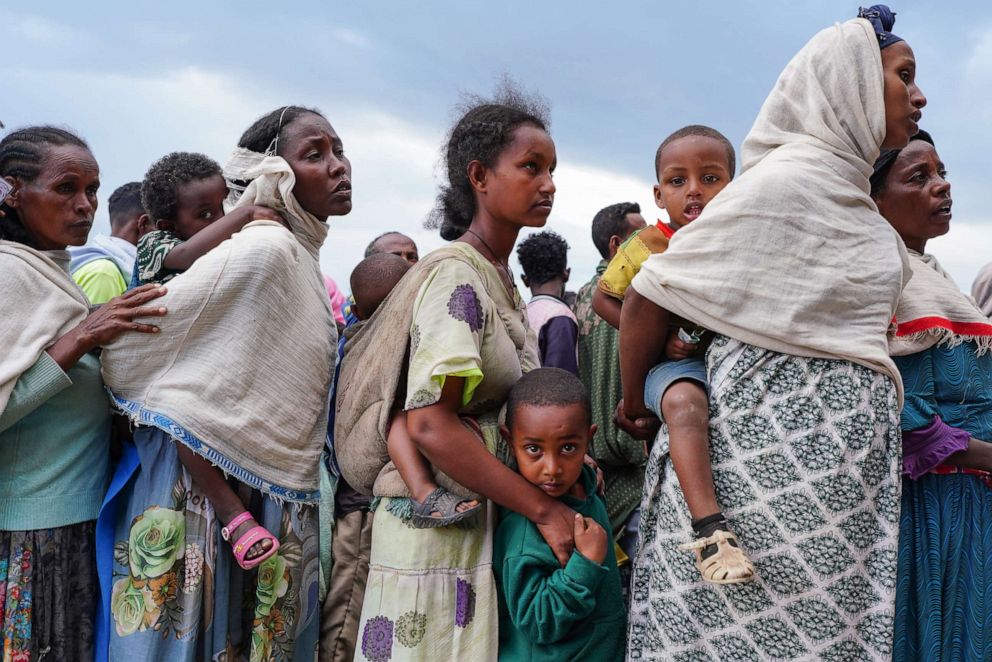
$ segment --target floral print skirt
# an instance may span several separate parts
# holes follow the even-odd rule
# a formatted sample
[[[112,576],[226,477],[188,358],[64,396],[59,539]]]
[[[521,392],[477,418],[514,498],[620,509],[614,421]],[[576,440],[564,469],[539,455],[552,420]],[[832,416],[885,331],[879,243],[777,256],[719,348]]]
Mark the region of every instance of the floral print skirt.
[[[110,614],[111,618],[110,660],[189,660],[314,661],[316,654],[320,605],[318,598],[318,508],[275,500],[236,481],[229,481],[258,523],[279,537],[280,551],[249,572],[238,567],[229,543],[221,538],[221,525],[207,499],[197,490],[180,462],[172,438],[157,428],[140,427],[135,430],[135,442],[142,465],[121,499],[126,504],[117,515]]]
[[[475,527],[467,529],[456,527],[416,529],[389,511],[389,498],[379,504],[374,518],[369,573],[356,646],[355,660],[374,662],[460,660],[477,662],[496,661],[498,645],[498,618],[496,588],[491,564],[494,506],[486,501],[485,513],[476,516]]]
[[[0,631],[3,643],[3,662],[34,662],[40,660],[92,660],[94,653],[94,620],[99,593],[94,546],[95,522],[91,521],[57,528],[25,531],[0,531]]]
[[[756,567],[757,577],[753,582],[723,586],[703,583],[690,554],[677,548],[691,538],[690,517],[667,450],[668,440],[664,428],[649,458],[640,524],[641,541],[633,563],[628,660],[891,660],[900,499],[901,437],[896,389],[889,377],[846,361],[803,358],[775,353],[718,335],[707,355],[710,388],[710,453],[718,502]]]

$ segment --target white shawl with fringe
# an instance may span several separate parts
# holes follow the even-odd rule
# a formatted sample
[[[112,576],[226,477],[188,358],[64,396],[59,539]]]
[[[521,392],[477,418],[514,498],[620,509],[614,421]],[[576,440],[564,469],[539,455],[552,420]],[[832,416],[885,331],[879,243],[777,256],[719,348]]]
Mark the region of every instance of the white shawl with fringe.
[[[714,331],[759,347],[791,355],[849,360],[890,376],[902,395],[901,377],[888,353],[886,334],[910,268],[902,241],[877,210],[869,195],[869,177],[885,133],[882,67],[878,43],[871,25],[861,18],[820,31],[790,62],[767,98],[742,148],[742,174],[713,199],[697,221],[675,234],[666,253],[650,256],[632,283],[637,292],[666,309]]]
[[[889,347],[892,356],[904,356],[914,354],[938,345],[953,347],[965,342],[975,342],[977,355],[981,355],[992,349],[992,324],[973,299],[962,292],[934,256],[909,250],[912,277],[903,292],[896,312],[895,323],[890,330]]]
[[[88,300],[68,274],[69,256],[68,251],[38,251],[20,243],[0,240],[0,273],[3,277],[3,293],[0,305],[0,341],[4,347],[0,354],[0,413],[5,410],[19,377],[34,365],[43,352],[57,340],[81,322],[88,314]]]
[[[311,503],[319,497],[318,463],[326,435],[329,386],[336,355],[336,329],[316,257],[327,233],[327,224],[301,209],[292,194],[296,177],[284,159],[238,149],[225,169],[226,178],[251,182],[239,197],[236,190],[229,199],[235,206],[264,205],[283,214],[293,232],[272,221],[253,222],[195,262],[190,269],[167,283],[168,293],[156,302],[168,307],[168,314],[151,322],[162,328],[158,335],[126,334],[103,351],[103,375],[117,405],[137,422],[158,427],[240,480],[279,499]]]

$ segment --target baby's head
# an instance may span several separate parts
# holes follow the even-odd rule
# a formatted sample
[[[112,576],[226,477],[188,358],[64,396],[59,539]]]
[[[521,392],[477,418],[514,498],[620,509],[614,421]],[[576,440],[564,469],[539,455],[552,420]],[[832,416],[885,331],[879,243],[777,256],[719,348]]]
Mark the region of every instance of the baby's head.
[[[390,253],[375,253],[361,261],[355,268],[350,277],[350,284],[354,301],[352,312],[359,320],[366,320],[372,315],[412,265],[400,256]]]
[[[229,192],[219,164],[203,154],[184,152],[175,152],[163,157],[152,165],[146,174],[141,186],[142,203],[152,222],[157,229],[170,231],[185,241],[224,215],[223,203]]]
[[[556,498],[573,492],[581,474],[585,456],[590,442],[597,429],[591,422],[590,400],[582,382],[572,373],[556,368],[540,368],[526,374],[511,388],[508,399],[505,424],[501,429],[502,435],[514,453],[519,473],[531,483],[539,487],[549,495]]]
[[[655,164],[658,183],[653,187],[656,205],[667,212],[671,224],[676,228],[682,227],[697,218],[711,199],[733,179],[735,168],[735,151],[728,139],[715,129],[700,125],[689,125],[673,133],[662,142],[656,153]]]

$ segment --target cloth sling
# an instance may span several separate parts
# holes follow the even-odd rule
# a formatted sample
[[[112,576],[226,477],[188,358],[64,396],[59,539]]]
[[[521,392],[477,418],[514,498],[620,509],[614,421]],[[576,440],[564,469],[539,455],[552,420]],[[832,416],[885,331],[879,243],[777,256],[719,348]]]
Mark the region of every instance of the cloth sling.
[[[715,332],[772,351],[791,355],[849,360],[890,376],[902,394],[901,378],[888,352],[886,337],[902,288],[910,273],[905,246],[869,197],[869,177],[886,131],[881,58],[874,30],[865,19],[856,19],[821,31],[789,62],[763,106],[742,148],[742,174],[715,197],[697,220],[674,235],[667,252],[649,257],[632,283],[636,290],[659,306]]]
[[[326,433],[328,392],[336,355],[336,330],[317,259],[328,225],[302,209],[292,194],[296,176],[284,159],[238,149],[223,171],[230,180],[251,181],[241,196],[236,189],[228,200],[235,207],[260,204],[278,211],[289,222],[291,233],[274,221],[253,222],[201,258],[167,284],[167,294],[154,302],[168,308],[168,315],[151,321],[162,329],[157,335],[125,334],[103,351],[103,374],[116,404],[135,421],[162,429],[240,481],[287,501],[314,503],[319,497],[318,464]]]
[[[43,351],[77,325],[87,316],[89,308],[88,300],[68,274],[69,256],[68,251],[39,251],[17,242],[0,240],[0,271],[3,275],[3,294],[0,309],[0,334],[4,347],[0,355],[0,413],[5,409],[19,377],[35,364]]]
[[[914,354],[938,345],[953,347],[965,342],[975,342],[976,354],[980,356],[992,348],[992,323],[978,307],[974,300],[962,292],[934,256],[909,250],[912,277],[903,292],[896,313],[894,326],[890,330],[889,345],[892,356],[904,356]]]

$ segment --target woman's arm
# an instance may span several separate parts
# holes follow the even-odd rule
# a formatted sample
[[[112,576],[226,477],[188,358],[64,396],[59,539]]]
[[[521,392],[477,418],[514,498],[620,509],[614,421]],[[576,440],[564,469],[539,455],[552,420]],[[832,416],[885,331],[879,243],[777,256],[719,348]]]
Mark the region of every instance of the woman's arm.
[[[432,405],[408,411],[407,418],[408,431],[415,444],[431,463],[461,485],[503,506],[521,514],[536,525],[563,567],[571,555],[574,544],[573,531],[574,511],[529,483],[522,477],[499,462],[486,448],[461,422],[458,415],[464,382],[464,378],[446,377],[439,402]]]
[[[656,417],[648,410],[644,402],[644,388],[647,375],[651,368],[662,359],[667,336],[669,315],[668,311],[656,305],[641,295],[632,286],[627,289],[622,309],[620,329],[620,362],[623,398],[622,404],[617,413],[617,424],[631,435],[638,439],[648,439],[654,436],[660,424]]]

